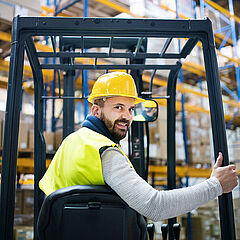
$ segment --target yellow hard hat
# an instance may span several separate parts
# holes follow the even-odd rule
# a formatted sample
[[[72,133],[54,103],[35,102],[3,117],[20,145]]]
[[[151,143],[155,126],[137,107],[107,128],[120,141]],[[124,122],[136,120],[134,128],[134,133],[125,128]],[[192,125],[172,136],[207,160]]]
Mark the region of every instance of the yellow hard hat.
[[[147,108],[152,108],[157,107],[156,101],[155,103],[153,100],[146,100],[143,104],[144,107]]]
[[[134,80],[131,75],[124,72],[113,72],[102,75],[98,78],[93,87],[92,92],[88,98],[89,103],[93,103],[93,99],[103,97],[119,96],[130,97],[135,99],[135,104],[142,102],[144,102],[144,99],[139,98],[137,92]]]

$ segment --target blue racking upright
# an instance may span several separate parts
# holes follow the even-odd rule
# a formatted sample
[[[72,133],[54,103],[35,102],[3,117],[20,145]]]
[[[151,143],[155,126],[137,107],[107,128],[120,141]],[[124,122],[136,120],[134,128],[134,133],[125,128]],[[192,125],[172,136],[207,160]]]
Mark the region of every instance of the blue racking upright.
[[[227,15],[212,6],[211,1],[200,0],[201,17],[204,18],[205,16],[206,9],[207,9],[216,15],[218,15],[220,20],[224,22],[224,26],[219,28],[215,29],[214,34],[222,33],[224,36],[224,38],[222,42],[218,48],[219,52],[227,43],[229,39],[232,43],[233,54],[233,58],[236,59],[240,56],[239,55],[237,51],[237,43],[236,22],[234,17],[234,13],[233,0],[228,0],[229,10],[228,15]],[[236,94],[235,94],[223,83],[221,83],[221,87],[231,96],[236,100],[240,101],[240,78],[239,63],[235,61],[236,62],[230,63],[222,67],[219,67],[219,70],[221,70],[234,67],[235,68],[236,80],[237,89],[236,90]],[[231,126],[234,120],[239,114],[239,111],[237,107],[234,114],[232,118],[227,124],[227,128],[228,130]],[[235,97],[237,94],[237,98]]]

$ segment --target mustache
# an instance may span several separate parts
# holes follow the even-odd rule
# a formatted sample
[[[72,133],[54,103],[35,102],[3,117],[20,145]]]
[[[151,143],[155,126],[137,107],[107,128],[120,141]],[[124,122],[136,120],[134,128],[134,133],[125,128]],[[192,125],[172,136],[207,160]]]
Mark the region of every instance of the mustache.
[[[120,123],[126,123],[129,128],[130,122],[130,121],[126,119],[117,119],[119,120],[115,120],[115,124]]]

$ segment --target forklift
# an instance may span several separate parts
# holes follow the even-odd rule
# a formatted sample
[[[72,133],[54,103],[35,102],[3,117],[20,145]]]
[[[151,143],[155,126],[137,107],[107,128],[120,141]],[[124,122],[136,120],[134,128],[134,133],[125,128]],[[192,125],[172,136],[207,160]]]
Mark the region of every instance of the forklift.
[[[84,90],[82,96],[75,98],[75,77],[77,73],[87,71],[106,71],[123,70],[130,73],[134,78],[139,96],[148,100],[163,98],[167,101],[167,186],[169,190],[176,188],[175,126],[176,122],[176,84],[181,65],[180,61],[188,56],[199,41],[202,43],[208,90],[215,160],[218,152],[222,151],[224,158],[223,166],[229,164],[225,124],[217,62],[211,23],[209,19],[199,20],[128,19],[108,18],[72,18],[50,17],[22,17],[18,16],[13,19],[11,52],[8,88],[2,161],[0,217],[0,239],[13,240],[14,207],[16,176],[18,136],[22,91],[24,58],[25,50],[32,69],[34,84],[34,200],[34,239],[125,239],[147,239],[147,228],[150,240],[154,238],[154,225],[147,225],[143,217],[127,206],[112,190],[105,186],[74,186],[58,190],[46,198],[39,188],[38,183],[46,171],[46,149],[43,131],[44,102],[49,99],[63,99],[63,138],[74,131],[74,120],[75,100],[86,101],[87,94]],[[149,138],[148,123],[135,121],[132,125],[128,135],[128,148],[129,158],[138,174],[146,180],[148,175],[149,155]],[[219,204],[221,235],[222,240],[236,239],[232,198],[232,194],[228,193],[219,197]],[[59,95],[47,96],[44,92],[43,70],[52,70],[58,78]],[[154,96],[152,92],[156,71],[168,71],[166,96]],[[175,217],[168,220],[168,224],[162,226],[163,239],[175,240],[179,239],[180,227]],[[47,37],[51,38],[52,48],[48,51],[37,51],[36,37]],[[174,39],[188,39],[178,53],[169,51],[169,47]],[[157,39],[163,43],[160,48],[153,52],[148,50],[148,43],[151,38]],[[150,75],[148,88],[144,87],[143,77],[146,73]],[[145,156],[144,141],[144,127],[147,136],[145,144],[147,151]],[[86,82],[82,81],[82,89],[86,88]],[[114,64],[109,64],[109,59],[114,60]],[[61,86],[61,76],[63,76],[63,86]],[[98,51],[101,47],[105,51]],[[62,97],[61,90],[64,92]]]

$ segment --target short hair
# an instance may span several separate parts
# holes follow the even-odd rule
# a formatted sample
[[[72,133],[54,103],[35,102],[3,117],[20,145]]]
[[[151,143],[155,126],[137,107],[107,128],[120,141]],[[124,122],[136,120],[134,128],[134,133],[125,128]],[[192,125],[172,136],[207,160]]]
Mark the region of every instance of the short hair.
[[[104,104],[106,100],[105,96],[104,98],[100,98],[94,99],[93,104],[97,105],[102,108],[103,106],[104,108]]]

